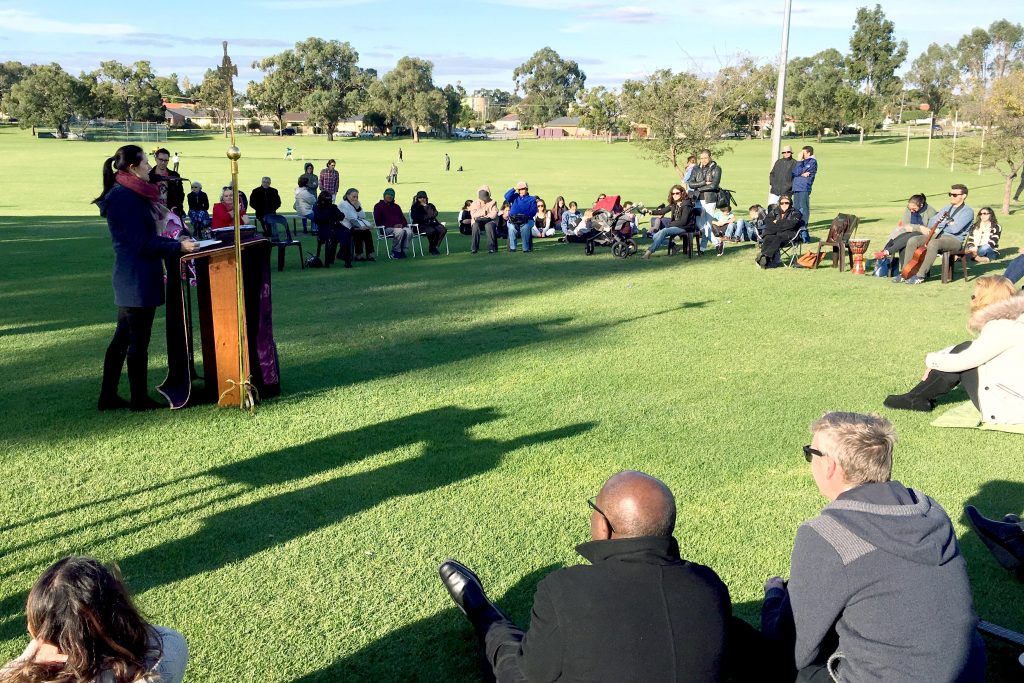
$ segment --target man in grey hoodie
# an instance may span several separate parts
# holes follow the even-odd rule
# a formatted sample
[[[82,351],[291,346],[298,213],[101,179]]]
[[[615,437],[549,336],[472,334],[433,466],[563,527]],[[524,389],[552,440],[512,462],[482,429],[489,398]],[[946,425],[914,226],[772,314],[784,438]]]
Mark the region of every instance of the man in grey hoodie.
[[[778,576],[768,580],[761,627],[768,638],[787,646],[791,644],[799,681],[922,681],[979,682],[984,680],[985,652],[980,638],[966,570],[949,517],[930,497],[890,480],[895,432],[887,419],[878,416],[832,412],[812,424],[813,442],[803,449],[819,492],[830,501],[819,516],[799,526],[791,559],[791,577],[787,586]]]

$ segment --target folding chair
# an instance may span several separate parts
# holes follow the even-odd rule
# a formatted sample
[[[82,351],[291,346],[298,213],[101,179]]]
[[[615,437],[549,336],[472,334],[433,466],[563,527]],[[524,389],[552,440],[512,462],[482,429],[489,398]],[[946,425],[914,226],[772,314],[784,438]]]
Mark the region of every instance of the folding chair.
[[[787,267],[792,267],[793,263],[802,255],[802,249],[803,243],[800,236],[800,231],[797,232],[792,240],[780,246],[780,250],[779,255],[780,261],[784,261],[788,258]],[[795,250],[795,254],[791,253]]]
[[[374,226],[378,248],[382,241],[389,260],[393,258],[389,240],[394,241],[394,237],[387,234],[384,226]],[[413,257],[416,258],[416,239],[410,239],[408,243]],[[409,227],[414,229],[413,237],[418,237],[414,224],[410,224]],[[422,256],[422,244],[420,250]]]
[[[421,232],[418,224],[413,223],[409,225],[413,230],[413,235],[419,243],[420,254],[423,255],[426,253],[423,248],[422,238],[427,237],[426,233]],[[450,250],[448,242],[447,231],[443,239],[446,250],[446,255],[450,255]],[[441,225],[446,227],[444,222],[438,221]]]
[[[262,222],[264,235],[270,240],[271,245],[278,247],[278,270],[283,272],[286,248],[290,246],[298,247],[300,262],[300,270],[305,267],[303,252],[301,242],[293,238],[290,226],[287,219],[283,216],[275,214],[263,215]]]

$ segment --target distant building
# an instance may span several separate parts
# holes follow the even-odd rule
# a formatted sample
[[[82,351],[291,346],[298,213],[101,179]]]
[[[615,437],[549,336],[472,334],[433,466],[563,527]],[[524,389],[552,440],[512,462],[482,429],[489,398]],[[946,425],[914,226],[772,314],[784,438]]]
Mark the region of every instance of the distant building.
[[[493,123],[495,130],[502,131],[512,131],[519,130],[520,126],[519,115],[512,113],[500,118]]]
[[[486,120],[489,101],[487,97],[474,95],[465,97],[462,100],[462,105],[468,107],[482,120]]]
[[[558,117],[546,122],[539,127],[536,133],[538,137],[551,137],[555,138],[564,137],[584,137],[590,135],[590,131],[580,126],[580,117]]]

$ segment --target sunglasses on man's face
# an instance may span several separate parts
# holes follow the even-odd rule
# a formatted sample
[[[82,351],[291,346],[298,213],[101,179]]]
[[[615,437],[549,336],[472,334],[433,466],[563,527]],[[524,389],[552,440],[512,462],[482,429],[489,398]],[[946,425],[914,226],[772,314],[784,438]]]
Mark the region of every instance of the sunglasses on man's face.
[[[804,455],[805,459],[808,463],[812,462],[813,456],[825,456],[826,454],[819,450],[814,448],[810,445],[806,445],[802,448]]]
[[[964,196],[964,194],[962,193],[956,193],[950,192],[948,196],[951,197],[955,197]]]

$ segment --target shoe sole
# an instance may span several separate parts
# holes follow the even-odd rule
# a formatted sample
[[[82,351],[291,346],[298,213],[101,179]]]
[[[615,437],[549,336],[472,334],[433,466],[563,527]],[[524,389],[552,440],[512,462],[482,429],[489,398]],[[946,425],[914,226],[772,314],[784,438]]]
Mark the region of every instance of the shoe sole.
[[[982,516],[973,506],[965,506],[965,513],[972,528],[979,539],[990,551],[1000,565],[1005,569],[1012,572],[1019,570],[1022,567],[1021,562],[1000,544],[993,540],[978,527],[974,519],[974,515]]]

